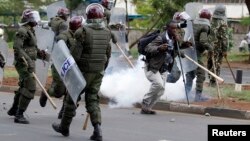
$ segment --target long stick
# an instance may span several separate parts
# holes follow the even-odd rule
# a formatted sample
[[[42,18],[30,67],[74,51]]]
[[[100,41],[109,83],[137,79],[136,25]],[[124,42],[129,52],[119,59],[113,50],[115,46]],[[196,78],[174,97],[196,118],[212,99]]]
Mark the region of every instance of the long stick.
[[[189,101],[188,94],[186,86],[186,81],[185,80],[183,68],[182,63],[180,56],[181,52],[180,51],[179,45],[177,40],[177,46],[178,56],[180,63],[181,71],[183,79],[184,87],[187,101],[187,102],[189,106]]]
[[[206,68],[199,64],[188,56],[184,54],[184,55],[187,59],[195,64],[199,67],[207,72],[214,77],[220,82],[218,83],[224,83],[224,79],[223,79],[212,72],[210,71]]]
[[[132,68],[135,68],[133,64],[126,55],[119,45],[116,43],[116,45],[122,53],[125,58],[128,62]]]
[[[86,130],[88,124],[88,120],[90,116],[88,112],[87,115],[83,125],[83,130]]]
[[[234,80],[236,83],[236,78],[233,72],[229,62],[227,58],[228,57],[224,57],[228,65]]]
[[[217,91],[218,95],[218,99],[221,99],[221,95],[219,86],[218,81],[217,79],[215,80],[216,82]],[[216,70],[215,65],[216,67],[215,63],[214,56],[212,56],[212,60],[214,72],[216,75]]]
[[[57,107],[56,105],[47,92],[43,86],[38,78],[34,72],[32,72],[32,74],[38,83],[39,85],[42,89],[45,94],[52,105],[52,106],[55,110]],[[28,66],[28,64],[25,58],[23,56],[22,58],[27,66]]]

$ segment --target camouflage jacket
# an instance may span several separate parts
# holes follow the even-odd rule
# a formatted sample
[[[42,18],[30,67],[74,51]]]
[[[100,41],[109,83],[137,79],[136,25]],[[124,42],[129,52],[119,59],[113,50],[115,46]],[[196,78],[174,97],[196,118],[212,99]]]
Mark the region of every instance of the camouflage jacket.
[[[210,42],[211,42],[214,47],[214,51],[225,52],[227,51],[228,42],[228,38],[227,33],[228,27],[226,21],[225,21],[221,19],[213,18],[211,22],[211,33],[209,37]]]

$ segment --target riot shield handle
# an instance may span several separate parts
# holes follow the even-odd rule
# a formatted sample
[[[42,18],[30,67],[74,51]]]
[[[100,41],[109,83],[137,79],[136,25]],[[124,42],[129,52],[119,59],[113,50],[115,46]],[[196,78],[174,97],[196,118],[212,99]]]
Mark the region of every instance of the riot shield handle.
[[[54,102],[45,89],[38,78],[34,72],[32,72],[32,74],[38,83],[39,85],[42,89],[45,94],[52,105],[53,108],[56,109],[57,109],[57,107],[55,103]],[[28,65],[27,61],[23,56],[22,58],[23,60],[28,67]]]

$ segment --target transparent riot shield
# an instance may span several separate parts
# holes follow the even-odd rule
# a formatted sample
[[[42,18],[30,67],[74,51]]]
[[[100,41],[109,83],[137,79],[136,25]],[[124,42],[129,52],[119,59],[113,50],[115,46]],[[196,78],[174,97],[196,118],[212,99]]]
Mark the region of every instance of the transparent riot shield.
[[[47,6],[47,16],[49,21],[50,19],[51,18],[57,15],[57,12],[59,8],[64,7],[66,8],[66,4],[65,4],[64,0],[60,0],[60,1],[55,2]]]
[[[67,46],[63,40],[61,40],[56,43],[54,48],[52,52],[52,58],[53,64],[54,64],[56,69],[64,83],[72,99],[75,103],[76,104],[78,98],[82,91],[85,87],[86,86],[86,82],[82,74],[70,52]]]
[[[123,8],[113,8],[112,7],[110,20],[109,27],[114,35],[115,35],[117,39],[117,43],[125,53],[127,55],[128,55],[128,51],[126,48],[126,10]],[[114,44],[113,44],[111,40],[112,53],[107,71],[109,73],[116,71],[118,71],[125,68],[129,68],[129,65],[124,57],[121,52],[119,48]]]
[[[191,18],[191,20],[193,20],[198,17],[199,13],[199,11],[203,8],[203,4],[202,3],[194,2],[190,2],[186,4],[185,7],[185,11]]]
[[[50,30],[44,29],[40,27],[35,27],[35,32],[37,40],[37,45],[40,50],[44,50],[49,54],[51,54],[54,41],[54,32]],[[50,62],[45,61],[43,60],[37,59],[36,64],[36,74],[43,86],[45,86],[48,75],[48,71],[50,66]]]
[[[188,10],[184,12],[181,13],[181,14],[187,22],[187,26],[188,27],[184,28],[185,33],[184,36],[183,41],[188,41],[192,43],[192,47],[185,49],[182,50],[184,53],[186,55],[193,59],[193,60],[197,62],[197,56],[195,42],[193,28],[193,18],[196,18],[196,13],[193,13],[190,8],[195,8],[189,3],[184,7]],[[183,70],[185,73],[191,71],[195,70],[198,67],[194,63],[190,61],[185,58],[181,58],[181,60],[177,59],[177,64],[180,69],[180,63],[182,63]],[[198,3],[191,3],[195,5]],[[189,10],[191,15],[189,15],[189,13],[188,12]],[[199,7],[195,7],[198,9],[199,9]],[[193,10],[196,11],[200,11],[198,10]]]
[[[8,45],[4,40],[0,38],[0,53],[1,53],[0,57],[1,61],[5,61],[3,62],[7,63],[8,51]],[[0,66],[0,88],[2,85],[4,73],[4,68],[1,68]]]
[[[192,43],[192,47],[181,50],[184,52],[185,56],[186,55],[193,59],[193,60],[197,62],[197,56],[195,42],[194,38],[193,31],[192,21],[188,20],[190,21],[187,21],[187,28],[184,28],[185,33],[183,41],[188,41]],[[197,65],[196,65],[192,62],[185,58],[181,58],[181,62],[180,62],[177,58],[178,65],[180,68],[180,63],[183,63],[182,64],[183,70],[185,73],[197,69]]]

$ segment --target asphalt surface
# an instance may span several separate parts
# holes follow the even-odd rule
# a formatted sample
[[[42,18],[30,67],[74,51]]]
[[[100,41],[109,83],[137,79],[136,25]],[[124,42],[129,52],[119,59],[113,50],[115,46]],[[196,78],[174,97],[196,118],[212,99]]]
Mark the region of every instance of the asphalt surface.
[[[207,127],[211,124],[230,124],[250,125],[250,120],[241,120],[233,118],[226,118],[184,113],[161,111],[157,111],[157,115],[141,115],[139,109],[135,108],[112,109],[105,105],[101,105],[103,123],[102,125],[104,141],[207,141]],[[78,141],[88,141],[93,129],[90,123],[90,121],[86,130],[82,130],[83,121],[85,120],[85,115],[84,102],[80,104],[79,108],[77,110],[77,114],[72,123],[70,130],[70,137],[64,137],[60,134],[55,132],[51,127],[52,122],[60,122],[57,118],[57,114],[63,101],[58,99],[53,99],[57,105],[58,109],[55,111],[49,103],[44,109],[39,106],[37,95],[35,98],[30,104],[25,114],[31,123],[28,125],[17,124],[13,122],[14,118],[10,117],[6,114],[12,103],[13,97],[13,93],[0,92],[0,140],[3,141],[72,141],[70,140]]]

